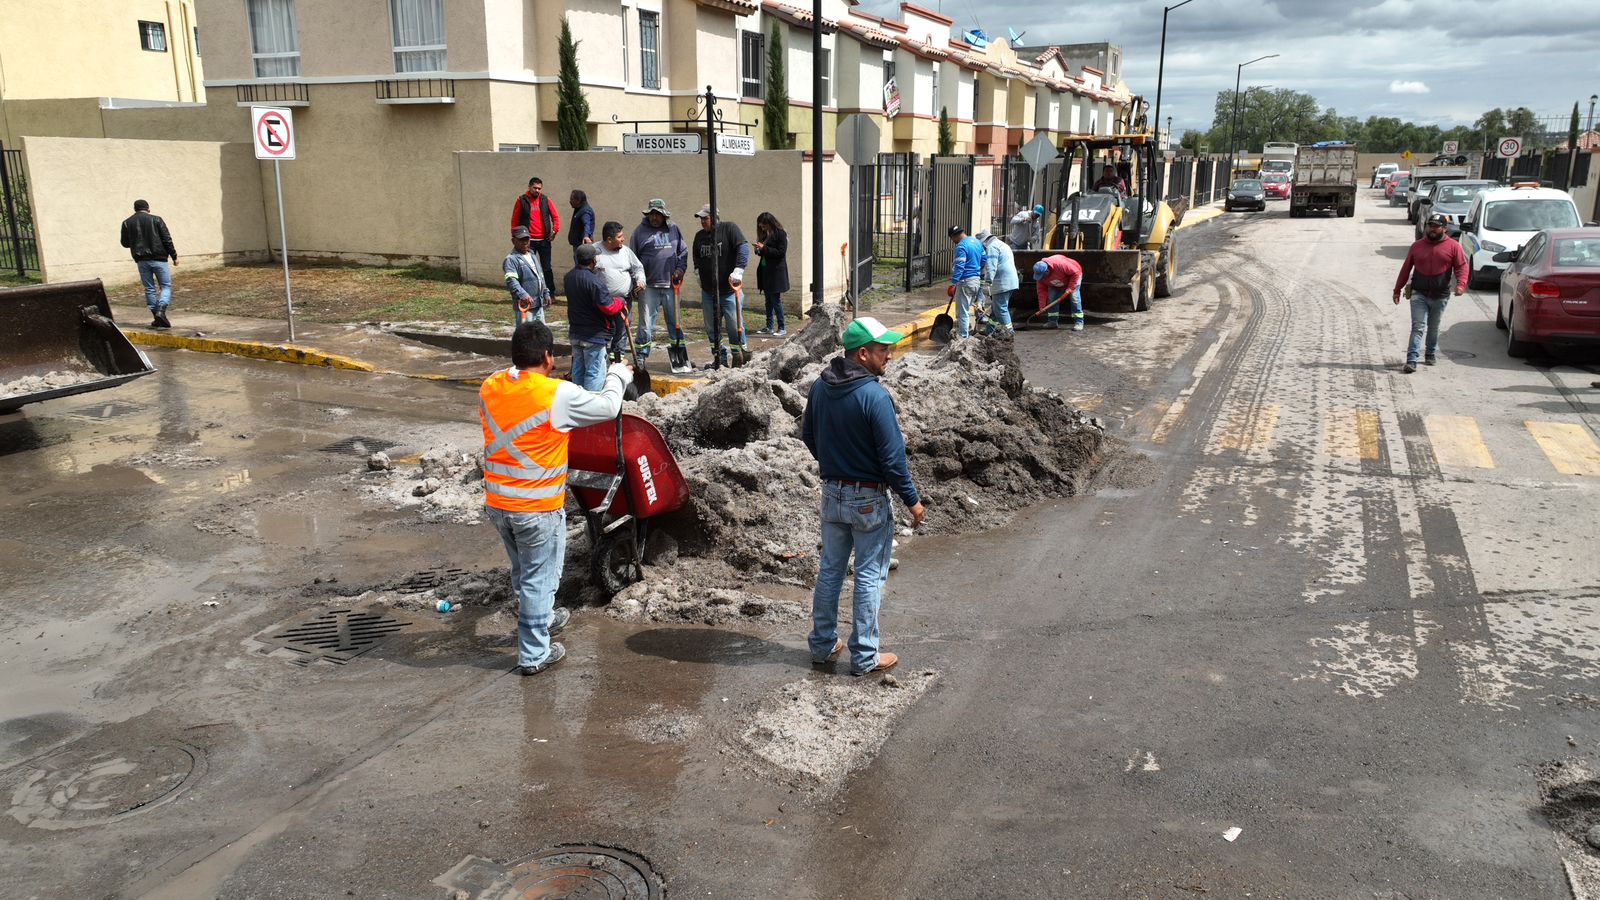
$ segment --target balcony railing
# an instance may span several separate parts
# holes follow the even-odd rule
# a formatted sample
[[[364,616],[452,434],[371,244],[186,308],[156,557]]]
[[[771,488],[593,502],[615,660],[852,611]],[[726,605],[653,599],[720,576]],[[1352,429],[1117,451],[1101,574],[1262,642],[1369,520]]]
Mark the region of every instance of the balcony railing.
[[[412,104],[455,104],[455,79],[392,79],[376,81],[376,95],[378,103],[395,105]]]
[[[301,83],[258,83],[236,85],[237,106],[261,105],[291,107],[306,107],[310,106],[309,85]]]

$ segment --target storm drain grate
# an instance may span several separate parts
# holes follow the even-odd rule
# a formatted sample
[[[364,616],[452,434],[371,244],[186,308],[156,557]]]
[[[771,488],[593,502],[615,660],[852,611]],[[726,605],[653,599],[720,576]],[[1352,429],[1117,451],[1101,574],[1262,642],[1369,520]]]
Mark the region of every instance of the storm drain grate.
[[[373,612],[345,609],[336,609],[323,612],[312,618],[285,627],[280,630],[256,639],[265,644],[284,648],[304,655],[295,662],[304,666],[319,658],[341,665],[368,651],[386,636],[407,627],[407,623]]]
[[[666,895],[664,881],[644,858],[627,850],[599,845],[562,844],[504,864],[475,856],[468,856],[434,883],[472,900],[534,900],[538,898],[605,898],[609,900],[663,900]]]
[[[393,590],[409,593],[417,593],[438,588],[447,582],[462,579],[470,574],[466,569],[447,567],[427,570],[414,574],[392,586]]]
[[[68,411],[64,414],[79,419],[100,420],[125,416],[146,409],[143,405],[119,401],[110,401],[81,406]]]
[[[321,452],[365,456],[394,447],[396,443],[376,438],[364,436],[353,436],[328,444],[317,449]]]

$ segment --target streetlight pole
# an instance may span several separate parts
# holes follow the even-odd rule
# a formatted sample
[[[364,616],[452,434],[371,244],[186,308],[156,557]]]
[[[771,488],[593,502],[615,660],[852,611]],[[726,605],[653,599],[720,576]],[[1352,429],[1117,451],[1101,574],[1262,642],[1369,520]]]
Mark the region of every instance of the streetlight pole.
[[[1164,73],[1164,59],[1168,14],[1172,11],[1185,5],[1194,0],[1184,0],[1172,6],[1164,7],[1160,47],[1160,52],[1158,58],[1158,79],[1154,111],[1152,121],[1153,126],[1158,132],[1161,119],[1161,102]],[[1165,168],[1164,164],[1158,168],[1156,175],[1155,191],[1156,199],[1160,199],[1164,194],[1164,172]],[[1159,149],[1165,150],[1164,146]]]
[[[1279,54],[1270,54],[1242,63],[1238,65],[1236,71],[1236,85],[1233,100],[1233,107],[1230,125],[1230,132],[1227,177],[1229,184],[1233,180],[1235,157],[1235,142],[1242,68],[1267,59],[1276,58]]]
[[[1589,100],[1588,121],[1586,131],[1593,131],[1594,125],[1595,108],[1597,100],[1600,100],[1600,95],[1592,94]]]
[[[825,272],[823,212],[823,107],[828,98],[822,97],[822,31],[823,27],[822,0],[813,0],[812,43],[812,160],[811,164],[812,188],[811,208],[812,220],[811,242],[812,274],[811,297],[812,307],[819,309],[824,301],[823,285]],[[855,241],[855,234],[849,234],[847,240]],[[856,201],[853,195],[849,200],[853,207]]]

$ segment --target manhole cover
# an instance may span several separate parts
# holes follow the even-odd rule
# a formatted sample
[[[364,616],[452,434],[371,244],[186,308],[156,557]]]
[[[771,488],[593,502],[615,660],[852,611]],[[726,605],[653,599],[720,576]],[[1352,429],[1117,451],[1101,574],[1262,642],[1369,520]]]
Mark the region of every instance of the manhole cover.
[[[394,447],[396,443],[375,438],[362,436],[356,436],[343,439],[318,448],[322,452],[366,456]]]
[[[666,895],[663,880],[643,857],[623,849],[598,845],[564,844],[503,864],[471,855],[433,883],[477,900],[644,900],[662,900]]]
[[[4,780],[12,789],[10,815],[24,826],[55,830],[107,824],[148,810],[174,799],[205,773],[205,756],[198,748],[174,742],[128,750],[107,750],[97,746],[65,749],[19,766]]]
[[[65,415],[77,418],[95,420],[120,417],[145,409],[143,405],[119,401],[111,401],[86,405],[67,411]]]
[[[368,651],[387,635],[407,627],[407,623],[371,611],[344,609],[332,609],[256,638],[261,643],[294,651],[302,655],[296,662],[304,666],[319,658],[341,665]]]

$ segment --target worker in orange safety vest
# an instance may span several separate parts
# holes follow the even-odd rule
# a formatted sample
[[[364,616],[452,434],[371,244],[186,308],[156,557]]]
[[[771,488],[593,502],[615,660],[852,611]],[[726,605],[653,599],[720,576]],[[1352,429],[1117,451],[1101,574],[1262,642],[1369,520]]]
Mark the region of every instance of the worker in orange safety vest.
[[[518,601],[518,669],[521,675],[537,675],[565,657],[564,645],[550,642],[568,623],[570,611],[554,607],[555,593],[561,578],[567,530],[564,511],[570,430],[615,419],[621,410],[624,388],[633,381],[633,367],[621,362],[611,365],[599,392],[590,392],[570,382],[551,378],[553,337],[545,323],[532,319],[518,324],[512,336],[512,367],[492,374],[480,387],[480,417],[485,445],[483,468],[486,514],[503,540],[511,565],[511,577]]]

